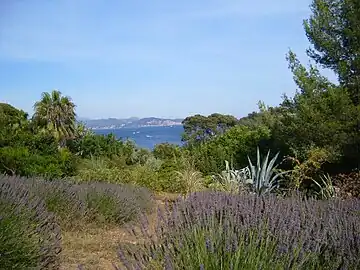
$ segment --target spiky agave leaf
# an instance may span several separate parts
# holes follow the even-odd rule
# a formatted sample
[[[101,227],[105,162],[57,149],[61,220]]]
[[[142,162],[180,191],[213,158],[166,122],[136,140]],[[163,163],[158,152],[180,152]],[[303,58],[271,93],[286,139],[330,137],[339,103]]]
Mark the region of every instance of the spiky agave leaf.
[[[220,173],[221,174],[213,175],[212,178],[215,182],[211,186],[218,190],[220,186],[220,190],[233,192],[234,191],[238,191],[242,188],[246,186],[248,183],[248,179],[247,175],[250,175],[250,171],[248,167],[239,170],[235,170],[230,167],[229,163],[226,159],[225,162],[225,170]]]
[[[257,148],[257,164],[255,167],[248,156],[249,165],[251,172],[251,177],[249,180],[255,192],[260,195],[272,192],[274,189],[278,187],[279,182],[278,178],[284,174],[288,173],[288,171],[277,173],[276,172],[277,165],[274,166],[279,154],[279,152],[272,158],[269,163],[270,149],[265,158],[261,164],[261,160],[259,148]]]
[[[333,185],[332,180],[329,174],[321,176],[320,175],[321,182],[322,183],[320,183],[313,179],[311,180],[321,189],[319,190],[321,191],[317,192],[317,196],[318,196],[322,199],[329,199],[335,197],[335,189]]]

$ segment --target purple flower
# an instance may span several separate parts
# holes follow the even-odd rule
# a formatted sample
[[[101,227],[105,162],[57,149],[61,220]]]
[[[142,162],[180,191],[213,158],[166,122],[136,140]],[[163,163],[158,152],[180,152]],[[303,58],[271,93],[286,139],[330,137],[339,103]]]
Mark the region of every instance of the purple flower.
[[[211,253],[213,253],[214,249],[212,244],[209,238],[207,238],[205,243],[206,245],[206,249]]]

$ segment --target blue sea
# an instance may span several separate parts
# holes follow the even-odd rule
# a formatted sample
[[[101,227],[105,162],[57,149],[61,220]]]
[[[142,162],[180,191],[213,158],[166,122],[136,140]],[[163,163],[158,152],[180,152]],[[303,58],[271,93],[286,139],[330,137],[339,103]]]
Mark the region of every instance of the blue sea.
[[[106,135],[112,133],[119,139],[131,139],[140,147],[149,149],[153,149],[156,144],[164,143],[168,143],[180,145],[182,144],[181,140],[181,136],[183,132],[183,126],[163,126],[159,127],[150,127],[132,128],[110,129],[98,129],[93,131],[97,134],[101,134]]]

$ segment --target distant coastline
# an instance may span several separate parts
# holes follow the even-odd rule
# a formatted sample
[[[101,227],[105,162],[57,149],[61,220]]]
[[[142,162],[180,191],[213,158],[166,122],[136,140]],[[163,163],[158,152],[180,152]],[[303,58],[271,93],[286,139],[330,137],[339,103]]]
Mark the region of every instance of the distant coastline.
[[[150,117],[148,118],[138,118],[118,119],[114,118],[102,119],[87,119],[82,121],[88,128],[96,130],[102,129],[103,130],[109,130],[127,128],[155,127],[161,127],[182,126],[183,119],[166,119],[160,118]]]
[[[125,129],[141,128],[150,127],[169,127],[178,126],[182,126],[182,124],[176,124],[172,125],[147,125],[133,126],[127,126],[111,127],[113,126],[105,127],[89,127],[90,129],[97,130],[108,130]]]

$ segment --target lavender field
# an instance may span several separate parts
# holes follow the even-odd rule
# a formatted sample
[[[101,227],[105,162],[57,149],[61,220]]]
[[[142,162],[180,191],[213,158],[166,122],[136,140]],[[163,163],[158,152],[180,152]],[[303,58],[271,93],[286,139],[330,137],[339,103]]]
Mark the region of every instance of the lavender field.
[[[0,194],[1,224],[0,237],[1,249],[0,265],[10,269],[28,269],[32,267],[43,269],[63,269],[61,253],[63,252],[62,234],[69,231],[80,232],[90,226],[125,226],[127,233],[132,236],[133,242],[119,242],[113,251],[117,256],[113,261],[112,269],[212,269],[358,269],[360,265],[360,201],[356,199],[334,199],[324,200],[306,199],[300,193],[285,197],[273,195],[237,194],[209,191],[195,192],[171,201],[167,200],[164,206],[158,208],[155,219],[149,218],[154,209],[154,197],[147,189],[100,183],[84,184],[80,185],[62,181],[46,181],[39,179],[27,179],[2,176],[0,180]],[[85,265],[79,262],[77,268],[82,269],[94,269],[89,265]]]

